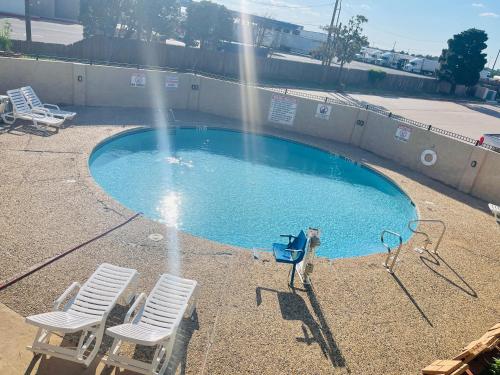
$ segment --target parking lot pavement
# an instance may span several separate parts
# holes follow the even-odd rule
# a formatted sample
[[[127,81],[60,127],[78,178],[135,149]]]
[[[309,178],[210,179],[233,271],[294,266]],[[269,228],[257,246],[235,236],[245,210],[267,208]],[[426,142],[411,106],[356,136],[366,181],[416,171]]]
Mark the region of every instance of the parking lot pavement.
[[[83,29],[82,25],[76,23],[60,22],[52,20],[48,20],[32,19],[32,41],[51,43],[71,44],[79,40],[83,39]],[[0,24],[7,20],[11,25],[11,38],[17,40],[26,40],[25,26],[25,22],[23,18],[19,18],[0,16]]]
[[[431,78],[426,76],[425,76],[407,72],[400,70],[380,66],[357,61],[353,61],[344,65],[345,68],[365,70],[375,69],[384,71],[388,73],[393,74],[407,76],[413,76],[425,78]],[[308,56],[302,55],[287,54],[287,53],[278,52],[273,54],[272,58],[281,59],[292,61],[307,63],[317,64],[321,64],[321,60],[314,59]]]
[[[475,139],[479,139],[483,134],[500,134],[500,105],[462,100],[444,100],[440,98],[414,98],[388,94],[372,95],[356,93],[344,93],[307,89],[293,89],[300,92],[321,97],[325,96],[348,103],[355,102],[374,105],[398,115],[423,123]]]
[[[484,134],[500,134],[500,106],[496,105],[477,102],[457,101],[439,100],[401,97],[384,95],[385,96],[357,94],[349,94],[352,98],[378,106],[397,114],[414,120],[460,134],[474,139],[478,139]]]

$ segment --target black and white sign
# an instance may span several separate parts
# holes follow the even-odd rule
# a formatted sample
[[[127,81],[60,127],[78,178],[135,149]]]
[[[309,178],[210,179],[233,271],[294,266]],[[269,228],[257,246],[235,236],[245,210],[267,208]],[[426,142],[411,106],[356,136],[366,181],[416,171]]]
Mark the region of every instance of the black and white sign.
[[[405,143],[409,141],[411,134],[411,128],[407,127],[409,126],[399,125],[396,131],[395,135],[395,139],[396,139]]]
[[[318,118],[326,120],[329,120],[332,109],[332,106],[325,104],[318,104],[316,112],[315,117]]]
[[[145,87],[146,85],[146,75],[142,73],[135,73],[131,75],[130,86],[133,87]]]
[[[166,76],[165,83],[165,88],[170,90],[174,90],[178,88],[179,84],[179,80],[178,76]]]
[[[271,99],[271,103],[268,116],[268,120],[271,122],[287,125],[293,125],[297,107],[297,99],[278,94],[273,94]]]

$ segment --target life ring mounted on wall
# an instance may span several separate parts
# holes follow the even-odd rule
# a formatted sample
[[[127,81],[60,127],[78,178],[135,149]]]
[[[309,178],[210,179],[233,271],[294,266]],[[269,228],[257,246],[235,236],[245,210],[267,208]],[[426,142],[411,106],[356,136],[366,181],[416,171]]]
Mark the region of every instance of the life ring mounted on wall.
[[[435,151],[427,149],[422,152],[420,159],[423,165],[427,166],[431,166],[435,164],[437,160],[437,155]]]

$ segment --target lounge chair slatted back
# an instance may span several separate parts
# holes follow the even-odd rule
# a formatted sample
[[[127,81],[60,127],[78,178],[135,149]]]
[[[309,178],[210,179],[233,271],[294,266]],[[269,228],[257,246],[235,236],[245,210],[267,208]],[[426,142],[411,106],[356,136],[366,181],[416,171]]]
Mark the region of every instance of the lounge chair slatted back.
[[[168,274],[164,274],[157,283],[146,301],[143,313],[140,317],[140,322],[143,324],[168,329],[172,329],[174,324],[181,318],[192,295],[196,285],[196,281],[178,278]]]
[[[13,107],[15,113],[17,113],[30,114],[32,111],[28,103],[25,98],[20,89],[15,89],[13,90],[9,90],[8,89],[7,94]]]
[[[33,107],[43,107],[43,103],[42,102],[36,94],[34,90],[33,90],[31,86],[25,86],[20,89],[27,101]]]
[[[130,278],[134,275],[133,270],[115,267],[109,264],[103,264],[98,268],[85,284],[84,283],[68,311],[78,315],[89,316],[101,316],[115,304],[123,291],[123,287],[130,282]]]

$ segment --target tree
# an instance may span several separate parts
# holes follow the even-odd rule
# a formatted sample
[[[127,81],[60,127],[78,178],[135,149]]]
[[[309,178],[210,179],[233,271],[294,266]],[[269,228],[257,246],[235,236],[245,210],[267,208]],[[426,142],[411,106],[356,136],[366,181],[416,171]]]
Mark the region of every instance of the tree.
[[[159,36],[170,37],[174,36],[181,17],[179,2],[176,0],[134,0],[135,4],[132,8],[132,12],[127,12],[131,30],[135,29],[137,38],[141,40],[143,35],[148,42],[152,40],[154,36]]]
[[[200,2],[191,2],[187,8],[187,17],[184,25],[185,31],[184,42],[189,46],[197,46],[199,42],[200,48],[214,47],[222,40],[229,41],[233,39],[233,25],[234,21],[231,12],[225,6],[216,4],[209,1],[204,0]]]
[[[438,78],[451,83],[453,93],[457,84],[464,85],[469,87],[475,85],[479,80],[481,71],[483,70],[486,63],[486,53],[481,52],[487,47],[485,42],[489,39],[485,31],[472,28],[453,36],[453,38],[448,40],[448,48],[443,50],[439,60],[441,64],[438,73]]]
[[[83,26],[83,33],[85,38],[96,35],[114,36],[119,19],[122,7],[122,0],[109,0],[105,1],[99,0],[81,0],[80,5],[80,20]]]
[[[175,0],[81,0],[80,18],[84,27],[84,37],[89,37],[94,35],[117,36],[127,38],[131,38],[135,36],[138,40],[144,37],[147,41],[151,41],[155,37],[160,35],[170,37],[174,35],[180,20],[180,4]],[[118,24],[120,25],[117,31]]]
[[[257,48],[262,46],[265,40],[266,36],[270,33],[274,41],[273,24],[271,15],[266,14],[261,17],[263,18],[258,20],[252,25],[253,43]]]
[[[361,48],[369,45],[367,37],[361,34],[363,30],[362,25],[368,21],[367,18],[361,15],[356,16],[351,18],[346,25],[340,24],[334,34],[336,39],[334,51],[333,52],[339,62],[340,66],[338,74],[338,80],[340,80],[342,71],[344,64],[352,61],[356,54],[360,53]]]

